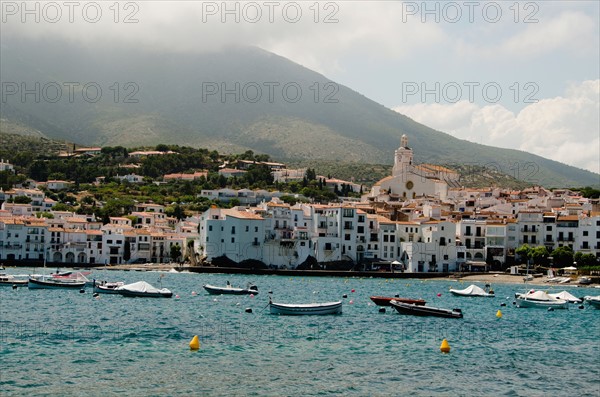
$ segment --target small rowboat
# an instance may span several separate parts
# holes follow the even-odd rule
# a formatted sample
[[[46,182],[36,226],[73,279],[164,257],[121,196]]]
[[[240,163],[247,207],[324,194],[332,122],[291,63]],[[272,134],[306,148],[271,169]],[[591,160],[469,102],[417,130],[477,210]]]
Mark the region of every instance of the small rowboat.
[[[448,309],[417,305],[404,303],[393,300],[389,303],[401,314],[413,315],[420,316],[433,316],[451,318],[462,318],[463,316],[461,309]]]
[[[41,277],[30,277],[28,280],[28,288],[31,289],[81,289],[85,287],[86,283],[85,281],[81,281],[64,279],[48,278],[43,276]]]
[[[257,286],[249,283],[246,288],[237,287],[233,287],[229,282],[226,287],[220,287],[207,284],[202,287],[211,294],[219,295],[222,294],[245,295],[254,294],[254,295],[258,294],[258,290]]]
[[[269,302],[270,312],[272,314],[287,315],[317,315],[342,314],[342,301],[336,301],[336,302],[302,304],[289,304]]]
[[[391,306],[390,301],[395,300],[400,302],[418,305],[422,306],[426,304],[426,301],[421,299],[398,298],[394,297],[375,296],[371,296],[370,299],[378,306]]]
[[[119,294],[119,291],[117,291],[117,288],[122,286],[125,284],[122,282],[105,282],[97,283],[97,281],[94,285],[93,291],[94,293],[111,294]]]

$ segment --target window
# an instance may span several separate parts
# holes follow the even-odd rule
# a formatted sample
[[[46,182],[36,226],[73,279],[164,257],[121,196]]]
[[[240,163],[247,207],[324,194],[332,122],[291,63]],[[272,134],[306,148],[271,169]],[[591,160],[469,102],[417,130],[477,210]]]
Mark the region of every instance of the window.
[[[547,227],[546,225],[546,231],[552,231],[552,226],[548,225]]]
[[[208,230],[210,231],[214,230],[213,229],[212,225],[209,225]]]
[[[588,236],[588,231],[583,231],[583,236]]]
[[[346,241],[350,241],[351,237],[351,235],[349,234],[345,234],[345,239]]]
[[[389,240],[389,238],[387,234],[384,234],[383,237],[383,242],[388,242]]]
[[[236,232],[236,230],[235,226],[232,226],[231,229],[231,234],[235,234]]]
[[[391,234],[393,235],[390,235],[390,242],[394,243],[395,241],[395,235]]]
[[[258,226],[255,227],[255,232],[258,232]]]
[[[449,256],[447,255],[443,255],[443,259],[446,260],[450,259],[449,258]]]
[[[245,232],[249,232],[249,227],[247,224],[245,227]]]
[[[235,243],[235,237],[232,237],[231,239],[231,243]]]

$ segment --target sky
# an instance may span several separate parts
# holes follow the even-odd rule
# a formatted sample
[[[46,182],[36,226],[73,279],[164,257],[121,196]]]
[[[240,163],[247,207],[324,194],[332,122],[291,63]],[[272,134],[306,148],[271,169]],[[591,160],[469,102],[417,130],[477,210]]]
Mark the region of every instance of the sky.
[[[2,0],[1,41],[15,36],[38,37],[77,41],[87,46],[132,44],[152,50],[207,51],[230,45],[253,45],[286,57],[417,121],[461,139],[494,146],[523,150],[600,174],[600,1],[370,1],[187,1],[27,2]]]

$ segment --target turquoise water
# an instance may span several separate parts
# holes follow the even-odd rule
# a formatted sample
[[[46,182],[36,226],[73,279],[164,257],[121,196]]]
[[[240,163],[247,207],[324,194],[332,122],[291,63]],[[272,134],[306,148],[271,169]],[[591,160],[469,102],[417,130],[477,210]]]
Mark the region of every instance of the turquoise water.
[[[523,292],[523,285],[493,285],[497,298],[462,298],[449,295],[449,287],[465,288],[468,284],[445,280],[402,280],[182,274],[146,272],[93,271],[96,279],[131,282],[142,280],[171,289],[180,299],[145,299],[106,295],[94,298],[90,292],[0,288],[0,395],[5,396],[234,396],[331,396],[468,395],[515,396],[561,395],[600,396],[600,310],[571,306],[570,310],[518,309],[512,305],[514,292]],[[464,319],[424,318],[400,315],[388,308],[386,313],[379,313],[369,295],[396,295],[425,299],[433,306],[463,309]],[[336,316],[272,316],[265,307],[268,301],[267,291],[273,291],[273,301],[295,303],[344,299],[344,314]],[[211,296],[203,291],[202,284],[225,285],[227,280],[237,286],[253,280],[261,292],[256,296]],[[566,288],[576,296],[599,295],[599,289]],[[201,349],[193,353],[187,345],[194,335],[200,335]],[[439,345],[445,337],[452,347],[450,354],[440,354]],[[498,308],[504,313],[501,319],[495,318]],[[21,269],[8,269],[13,273],[24,273]]]

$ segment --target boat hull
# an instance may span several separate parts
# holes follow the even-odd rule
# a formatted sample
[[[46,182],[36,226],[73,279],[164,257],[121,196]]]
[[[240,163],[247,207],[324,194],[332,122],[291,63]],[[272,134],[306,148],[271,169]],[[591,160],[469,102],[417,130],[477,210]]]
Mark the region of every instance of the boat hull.
[[[448,309],[438,308],[427,306],[422,306],[411,304],[404,303],[396,301],[390,301],[391,305],[401,314],[420,316],[432,316],[450,318],[462,318],[463,316],[462,312],[457,309]]]
[[[150,292],[142,292],[123,290],[117,290],[117,293],[123,296],[127,297],[131,297],[154,298],[171,298],[173,294],[171,293],[173,292],[162,292],[158,293]]]
[[[590,305],[596,309],[600,309],[600,297],[586,297],[585,301],[590,304]]]
[[[52,280],[39,280],[30,278],[27,284],[29,289],[81,289],[85,287],[86,283],[85,281],[77,282],[72,282]]]
[[[395,300],[400,302],[418,305],[422,306],[426,304],[426,301],[421,299],[398,298],[387,297],[381,296],[371,296],[370,298],[376,305],[381,306],[391,306],[390,302],[391,300]]]
[[[487,293],[485,294],[475,294],[463,293],[459,291],[450,289],[452,290],[449,291],[455,296],[468,297],[496,297],[494,296],[496,295]]]
[[[254,294],[254,295],[258,294],[258,290],[256,289],[241,288],[227,287],[220,287],[209,285],[204,285],[203,288],[211,294],[216,295],[228,294],[233,295],[247,295]]]
[[[118,292],[115,288],[117,287],[110,288],[112,287],[108,287],[96,285],[93,290],[94,293],[105,294],[119,294],[119,290]]]
[[[270,314],[287,315],[321,315],[342,314],[342,304],[341,300],[336,302],[332,302],[315,304],[290,304],[270,303]]]
[[[517,307],[524,308],[541,308],[568,309],[569,302],[564,300],[548,301],[543,301],[527,299],[519,296],[516,300],[517,304]]]

